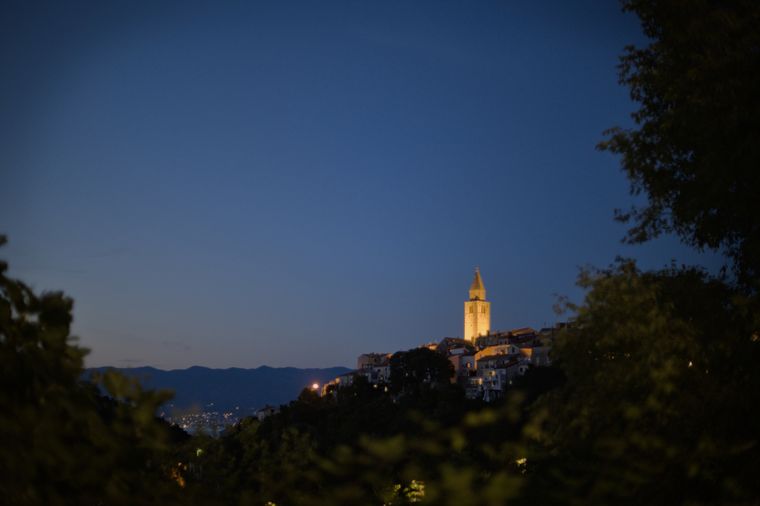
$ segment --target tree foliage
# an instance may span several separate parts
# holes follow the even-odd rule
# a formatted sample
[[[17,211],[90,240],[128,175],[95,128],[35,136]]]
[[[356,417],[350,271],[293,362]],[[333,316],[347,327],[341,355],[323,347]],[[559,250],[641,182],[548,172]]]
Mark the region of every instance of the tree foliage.
[[[445,356],[435,351],[423,347],[395,353],[390,360],[390,384],[394,392],[407,392],[418,389],[424,386],[448,385],[454,374],[454,367]]]
[[[398,395],[375,388],[360,380],[357,384],[337,390],[334,395],[321,397],[308,390],[278,413],[260,421],[248,419],[226,432],[220,439],[208,441],[200,457],[189,446],[179,458],[204,472],[187,474],[187,492],[209,504],[235,503],[264,505],[268,503],[306,505],[404,504],[415,503],[450,505],[500,504],[518,495],[524,471],[517,461],[526,453],[520,442],[521,396],[516,392],[501,406],[486,410],[481,404],[453,403],[430,388],[412,392],[413,403],[400,402]],[[441,414],[457,410],[458,416],[450,417]]]
[[[626,130],[618,128],[610,130],[608,139],[600,144],[600,148],[622,155],[622,165],[630,180],[632,193],[646,195],[647,206],[618,213],[618,220],[634,223],[627,236],[630,242],[643,242],[664,232],[675,232],[686,242],[699,248],[725,249],[742,284],[757,288],[760,271],[760,141],[760,3],[754,0],[627,0],[623,6],[638,15],[650,44],[644,47],[629,46],[621,59],[620,82],[630,88],[631,97],[641,106],[632,116],[637,128]]]
[[[58,291],[36,295],[26,284],[6,276],[7,264],[0,261],[0,429],[3,447],[0,455],[0,492],[6,504],[133,504],[131,497],[142,496],[142,503],[159,502],[171,494],[175,486],[167,477],[160,458],[171,435],[166,425],[155,418],[156,407],[169,397],[164,393],[143,391],[138,384],[114,373],[108,373],[100,378],[100,384],[111,397],[102,397],[97,386],[82,382],[83,358],[87,351],[75,345],[70,334],[73,301]],[[0,246],[6,241],[0,236]]]
[[[564,386],[539,399],[535,416],[545,416],[544,430],[540,436],[535,465],[542,470],[532,483],[533,498],[543,497],[545,503],[580,504],[742,504],[760,497],[760,488],[754,476],[760,465],[760,377],[755,366],[760,358],[759,313],[752,309],[751,301],[698,269],[673,269],[657,272],[640,272],[632,262],[622,262],[610,269],[582,274],[580,284],[589,290],[585,302],[576,309],[577,320],[558,338],[554,356],[568,378]]]

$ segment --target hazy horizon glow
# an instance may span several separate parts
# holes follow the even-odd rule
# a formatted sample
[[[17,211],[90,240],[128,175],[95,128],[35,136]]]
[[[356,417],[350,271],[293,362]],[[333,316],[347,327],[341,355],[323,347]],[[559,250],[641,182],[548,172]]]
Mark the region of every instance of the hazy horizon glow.
[[[42,290],[63,290],[76,300],[74,331],[91,351],[87,366],[224,367],[288,366],[303,367],[353,366],[358,353],[399,350],[462,333],[463,305],[475,265],[480,265],[496,329],[553,324],[555,293],[582,298],[574,283],[580,265],[606,266],[618,255],[637,258],[645,268],[676,262],[715,265],[716,257],[694,253],[670,237],[636,248],[620,244],[626,228],[612,220],[613,210],[631,205],[627,182],[614,157],[594,150],[606,128],[628,124],[633,105],[617,81],[616,64],[624,45],[642,40],[636,18],[620,13],[617,2],[380,2],[336,3],[228,2],[77,2],[6,2],[0,9],[0,60],[6,72],[0,84],[0,231],[10,238],[0,257],[9,261],[11,274]]]

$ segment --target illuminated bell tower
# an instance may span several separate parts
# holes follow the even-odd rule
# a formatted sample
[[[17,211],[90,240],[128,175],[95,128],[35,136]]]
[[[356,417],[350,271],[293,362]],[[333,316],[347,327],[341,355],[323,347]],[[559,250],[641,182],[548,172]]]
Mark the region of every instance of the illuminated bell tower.
[[[490,302],[486,301],[486,293],[479,269],[476,267],[474,278],[469,290],[469,301],[464,302],[464,339],[470,341],[474,341],[476,337],[489,334],[490,328]]]

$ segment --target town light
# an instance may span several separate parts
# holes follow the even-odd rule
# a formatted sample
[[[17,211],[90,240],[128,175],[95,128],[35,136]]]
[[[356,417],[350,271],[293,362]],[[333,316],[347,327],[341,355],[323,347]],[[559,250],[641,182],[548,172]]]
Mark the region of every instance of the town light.
[[[319,389],[319,384],[317,383],[313,383],[312,385],[312,389],[315,390]]]

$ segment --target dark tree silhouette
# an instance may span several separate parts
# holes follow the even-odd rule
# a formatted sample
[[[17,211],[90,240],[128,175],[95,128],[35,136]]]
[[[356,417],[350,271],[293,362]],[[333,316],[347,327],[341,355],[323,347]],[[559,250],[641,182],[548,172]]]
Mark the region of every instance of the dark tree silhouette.
[[[632,193],[645,195],[649,200],[645,207],[617,213],[620,221],[634,223],[627,236],[630,242],[643,242],[666,232],[675,232],[686,242],[698,248],[722,249],[726,251],[742,284],[757,290],[760,270],[760,159],[760,3],[754,0],[711,1],[707,0],[628,0],[623,7],[638,14],[649,43],[646,47],[629,46],[621,60],[619,80],[630,88],[631,97],[641,105],[632,116],[637,126],[633,130],[612,129],[600,148],[622,155],[622,165],[630,180]]]
[[[6,277],[7,263],[0,261],[0,430],[3,448],[0,454],[0,493],[5,504],[134,504],[136,496],[145,504],[164,502],[180,489],[169,477],[172,469],[161,464],[161,457],[172,434],[164,423],[154,418],[157,406],[169,398],[168,394],[143,391],[138,384],[114,373],[107,373],[100,378],[100,384],[111,396],[104,399],[96,386],[81,381],[86,350],[73,344],[74,338],[70,335],[73,301],[58,291],[36,295],[25,283]],[[0,235],[0,247],[6,239]]]
[[[755,472],[760,464],[760,446],[756,427],[760,426],[760,377],[756,367],[760,354],[757,330],[758,316],[735,290],[697,269],[670,269],[659,272],[640,272],[632,262],[622,262],[607,270],[583,273],[579,284],[589,290],[585,302],[576,309],[577,319],[557,339],[553,357],[568,379],[562,387],[539,399],[535,408],[536,420],[546,417],[539,439],[546,454],[529,456],[535,470],[527,497],[540,503],[591,504],[752,504],[760,494]]]
[[[393,392],[399,392],[417,390],[423,385],[448,385],[454,374],[454,367],[444,355],[426,348],[418,348],[407,351],[397,352],[390,358],[390,381]]]

